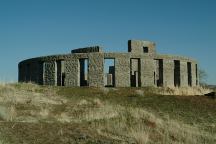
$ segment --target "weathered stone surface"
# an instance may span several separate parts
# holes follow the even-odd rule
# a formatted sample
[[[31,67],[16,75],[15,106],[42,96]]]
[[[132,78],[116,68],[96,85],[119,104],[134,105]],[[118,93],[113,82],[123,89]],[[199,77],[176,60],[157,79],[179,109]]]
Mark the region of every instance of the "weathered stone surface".
[[[79,60],[77,59],[70,59],[72,60],[65,61],[65,86],[80,86],[80,74],[79,76],[80,71]]]
[[[142,87],[149,86],[154,86],[154,76],[155,64],[153,59],[141,59],[141,85]]]
[[[115,58],[115,86],[118,87],[130,87],[130,57],[129,59],[128,55],[121,55],[123,56],[119,56]]]
[[[88,78],[89,86],[100,87],[104,86],[104,54],[102,53],[90,53],[89,56],[89,73]]]
[[[163,77],[164,82],[164,86],[169,87],[173,87],[174,85],[174,61],[171,59],[164,59],[163,63],[163,67],[164,73],[163,72],[164,79]]]
[[[143,53],[143,54],[147,55],[151,56],[150,55],[152,56],[156,54],[155,47],[155,43],[148,41],[133,40],[129,40],[128,43],[128,52],[139,54]]]
[[[199,76],[198,67],[196,69],[196,64],[192,63],[192,86],[197,86],[198,82],[199,84],[199,79],[198,74]]]
[[[19,82],[34,82],[40,84],[50,85],[81,86],[85,86],[85,84],[81,84],[80,79],[89,86],[100,87],[106,85],[104,81],[104,59],[115,59],[115,65],[112,71],[112,83],[117,87],[127,87],[134,86],[142,86],[140,87],[149,86],[174,86],[174,72],[175,72],[179,80],[176,80],[181,84],[177,86],[186,86],[190,85],[188,78],[188,63],[191,63],[191,86],[195,86],[199,85],[199,73],[197,63],[196,61],[190,58],[186,57],[170,55],[166,55],[156,54],[155,43],[147,41],[130,40],[128,44],[128,53],[103,53],[101,47],[90,47],[73,50],[71,54],[55,55],[33,58],[25,60],[19,63],[19,71],[18,78]],[[88,59],[88,74],[84,73],[84,68],[80,61],[83,59]],[[174,71],[174,60],[175,61],[181,62],[178,70],[179,72]]]
[[[187,62],[183,61],[180,61],[180,72],[181,86],[184,87],[188,86],[188,77],[187,66]]]
[[[54,61],[50,61],[52,62],[44,62],[44,65],[43,70],[44,68],[43,75],[44,85],[57,85],[57,69],[56,62]]]

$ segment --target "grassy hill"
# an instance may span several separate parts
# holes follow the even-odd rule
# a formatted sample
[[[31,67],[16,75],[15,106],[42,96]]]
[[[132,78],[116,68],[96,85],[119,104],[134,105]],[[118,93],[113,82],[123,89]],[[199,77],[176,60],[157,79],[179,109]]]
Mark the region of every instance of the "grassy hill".
[[[184,90],[180,89],[162,88],[158,89],[154,88],[76,88],[40,86],[32,84],[0,84],[0,144],[72,144],[76,143],[99,144],[103,143],[108,144],[117,144],[121,143],[136,144],[143,144],[147,143],[152,144],[158,143],[167,144],[179,143],[196,144],[202,143],[216,144],[216,100],[201,96],[204,89],[198,88],[193,88]],[[179,96],[173,96],[173,94],[179,94]]]

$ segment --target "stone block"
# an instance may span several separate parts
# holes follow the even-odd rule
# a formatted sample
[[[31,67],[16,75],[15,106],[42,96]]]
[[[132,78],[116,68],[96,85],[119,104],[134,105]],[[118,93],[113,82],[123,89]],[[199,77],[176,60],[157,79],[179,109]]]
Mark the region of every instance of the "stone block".
[[[150,86],[154,86],[154,77],[155,63],[153,59],[149,59],[145,58],[146,59],[141,59],[141,86],[143,87]]]
[[[80,72],[79,59],[72,59],[65,61],[65,67],[64,72],[65,70],[65,86],[80,86]]]
[[[187,62],[185,61],[180,61],[180,76],[181,82],[180,86],[184,87],[188,86],[188,77]]]
[[[104,54],[102,53],[89,53],[89,57],[88,74],[88,80],[89,86],[96,87],[103,87],[104,85]]]
[[[167,87],[173,87],[174,85],[174,61],[171,59],[164,59],[163,62],[163,76],[164,76],[163,78],[164,82],[164,86]]]
[[[119,56],[115,58],[115,86],[118,87],[130,87],[130,57],[129,59],[128,55],[121,55],[123,56]]]
[[[55,61],[51,61],[47,62],[44,62],[43,67],[43,75],[44,85],[52,85],[56,86],[57,84],[57,66]]]

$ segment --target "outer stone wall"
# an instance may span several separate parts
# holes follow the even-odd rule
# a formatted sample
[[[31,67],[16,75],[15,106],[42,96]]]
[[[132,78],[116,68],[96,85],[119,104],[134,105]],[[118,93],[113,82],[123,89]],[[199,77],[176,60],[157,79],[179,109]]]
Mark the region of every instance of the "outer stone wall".
[[[21,82],[26,82],[25,73],[25,65],[23,64],[19,64],[18,69],[18,81]]]
[[[42,63],[39,61],[32,61],[30,62],[29,62],[25,64],[19,64],[19,75],[18,73],[19,77],[18,80],[21,82],[34,82],[39,84],[43,84],[43,63]]]
[[[128,53],[103,53],[101,47],[90,47],[73,50],[71,54],[58,55],[54,55],[48,56],[29,59],[23,61],[19,63],[19,82],[33,82],[39,84],[49,85],[76,86],[81,86],[81,82],[81,76],[85,78],[84,81],[85,82],[82,86],[86,86],[101,87],[105,85],[104,78],[105,73],[104,70],[104,59],[114,59],[114,65],[112,69],[114,78],[113,83],[115,87],[129,87],[134,86],[138,87],[153,86],[157,86],[174,87],[174,61],[180,63],[176,75],[180,74],[179,79],[181,87],[190,86],[195,86],[199,85],[198,69],[196,61],[190,58],[180,56],[166,55],[156,54],[155,46],[155,42],[143,41],[132,40],[128,42]],[[84,66],[82,62],[83,58],[88,60],[88,65],[87,70],[84,70]],[[188,77],[190,74],[191,70],[191,82]],[[188,63],[191,63],[191,66],[188,66]],[[148,51],[145,51],[147,47]],[[84,72],[87,71],[87,74]]]

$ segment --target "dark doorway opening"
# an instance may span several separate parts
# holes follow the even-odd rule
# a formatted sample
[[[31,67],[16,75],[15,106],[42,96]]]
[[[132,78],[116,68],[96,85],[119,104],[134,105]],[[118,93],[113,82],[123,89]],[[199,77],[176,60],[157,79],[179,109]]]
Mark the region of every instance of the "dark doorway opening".
[[[132,58],[131,60],[130,58],[130,75],[131,87],[141,87],[141,74],[140,70],[141,66],[140,63],[140,59],[136,58]]]
[[[115,59],[105,59],[104,62],[104,86],[107,87],[114,87],[115,85]]]
[[[175,87],[179,87],[180,85],[180,61],[178,60],[174,60],[174,85]]]
[[[187,68],[188,82],[188,86],[192,86],[192,79],[191,66],[191,62],[187,62]]]
[[[64,86],[64,81],[65,77],[64,70],[64,61],[60,60],[56,62],[57,64],[57,86]]]
[[[88,86],[88,59],[81,59],[79,60],[80,66],[80,86]]]
[[[61,67],[62,67],[61,61],[57,61],[56,64],[57,62],[57,86],[61,86],[62,82],[61,83],[62,73]]]
[[[154,81],[155,79],[154,83],[159,87],[159,86],[163,86],[163,60],[161,59],[156,59],[155,63],[156,61],[156,69],[154,75]]]
[[[62,81],[61,85],[64,86],[65,86],[65,73],[62,73]]]

